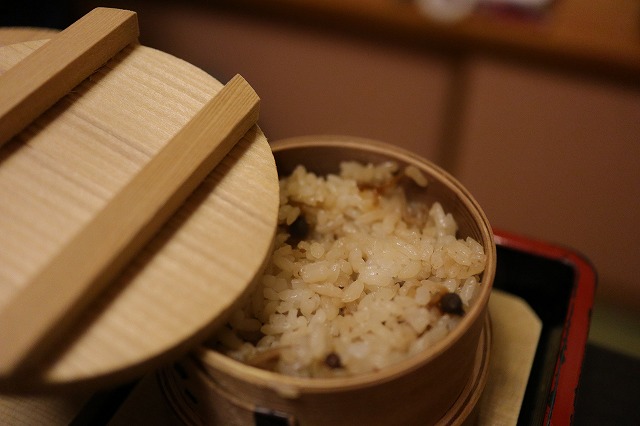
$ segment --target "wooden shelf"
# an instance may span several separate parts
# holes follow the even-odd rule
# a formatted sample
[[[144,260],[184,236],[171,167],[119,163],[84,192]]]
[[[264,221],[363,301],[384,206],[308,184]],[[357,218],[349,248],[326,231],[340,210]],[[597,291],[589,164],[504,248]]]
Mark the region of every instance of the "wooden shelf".
[[[369,36],[378,35],[388,38],[396,37],[406,42],[448,50],[454,53],[491,53],[573,67],[581,71],[606,75],[627,77],[640,82],[640,0],[556,0],[545,12],[535,17],[500,16],[480,11],[463,21],[452,24],[437,23],[419,12],[418,8],[409,0],[222,0],[215,4],[244,12],[283,18],[302,23],[336,27]]]

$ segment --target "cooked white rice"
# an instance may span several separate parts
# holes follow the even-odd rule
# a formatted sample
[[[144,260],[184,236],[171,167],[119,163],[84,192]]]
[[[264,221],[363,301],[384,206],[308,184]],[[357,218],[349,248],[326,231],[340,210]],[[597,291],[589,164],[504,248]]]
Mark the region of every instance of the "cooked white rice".
[[[416,167],[408,167],[399,174],[397,164],[389,162],[375,166],[344,162],[339,175],[317,176],[299,165],[291,175],[280,182],[279,227],[272,256],[262,279],[248,303],[232,315],[227,326],[217,336],[220,350],[240,361],[289,375],[311,377],[333,376],[374,371],[428,348],[448,334],[465,312],[453,313],[441,304],[443,294],[456,293],[466,312],[479,289],[479,275],[484,269],[486,258],[481,245],[473,239],[456,239],[456,221],[437,202],[430,206],[407,200],[399,180],[408,179],[423,187],[429,183]],[[306,233],[302,216],[308,225],[308,234],[298,241],[291,233]]]

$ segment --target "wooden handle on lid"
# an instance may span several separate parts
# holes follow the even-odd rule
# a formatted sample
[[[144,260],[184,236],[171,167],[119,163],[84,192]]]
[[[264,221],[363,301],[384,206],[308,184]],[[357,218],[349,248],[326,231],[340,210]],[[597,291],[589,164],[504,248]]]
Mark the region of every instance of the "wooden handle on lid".
[[[65,329],[88,302],[102,290],[152,236],[257,120],[259,112],[259,97],[241,76],[236,76],[164,147],[66,247],[18,294],[0,314],[0,334],[2,341],[0,348],[0,375],[13,375],[27,371],[46,353],[46,347]]]
[[[136,41],[139,35],[137,16],[135,12],[124,10],[104,8],[96,8],[61,32],[47,43],[0,76],[0,146],[9,140],[86,78],[126,46]]]

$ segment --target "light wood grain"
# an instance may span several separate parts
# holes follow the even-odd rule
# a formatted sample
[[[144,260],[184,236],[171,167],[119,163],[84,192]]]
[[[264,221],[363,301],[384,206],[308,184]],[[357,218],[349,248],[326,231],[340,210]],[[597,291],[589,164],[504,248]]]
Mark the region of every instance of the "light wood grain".
[[[83,312],[74,326],[41,361],[38,374],[0,377],[2,390],[44,388],[68,385],[104,386],[132,378],[183,353],[208,335],[248,290],[268,251],[275,231],[278,197],[277,175],[271,150],[261,129],[254,125],[160,231],[104,293]],[[170,55],[137,44],[127,47],[0,150],[0,198],[7,201],[0,204],[0,310],[7,306],[46,264],[154,158],[177,132],[223,87],[220,83],[203,71]],[[0,47],[0,70],[7,68],[44,42]]]
[[[139,33],[136,12],[105,8],[96,8],[56,36],[49,42],[6,72],[0,78],[0,146],[28,125],[35,118],[47,109],[124,47],[137,40]]]
[[[0,314],[0,335],[5,336],[0,347],[0,375],[15,374],[15,369],[27,369],[41,358],[50,344],[75,319],[75,315],[106,286],[165,222],[195,188],[212,170],[246,132],[258,121],[259,97],[242,77],[236,76],[182,128],[108,204],[54,257]],[[49,297],[54,290],[56,298]]]
[[[20,43],[45,39],[50,39],[56,36],[60,31],[56,29],[33,27],[0,27],[0,46],[5,46]]]

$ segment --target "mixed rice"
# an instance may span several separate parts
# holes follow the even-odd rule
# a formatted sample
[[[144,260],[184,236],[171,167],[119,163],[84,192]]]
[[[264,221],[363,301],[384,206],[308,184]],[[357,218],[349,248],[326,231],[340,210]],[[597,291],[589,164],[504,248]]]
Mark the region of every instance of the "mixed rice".
[[[343,162],[337,175],[317,176],[299,165],[290,176],[280,180],[279,224],[272,256],[259,284],[248,302],[231,316],[227,325],[217,335],[217,348],[229,356],[248,364],[290,375],[308,377],[339,376],[374,371],[424,350],[443,338],[456,326],[479,292],[480,276],[487,261],[482,246],[472,238],[456,239],[457,224],[438,202],[430,205],[407,199],[404,188],[407,184],[425,187],[429,183],[417,168],[410,166],[402,170],[393,161],[377,165]]]

